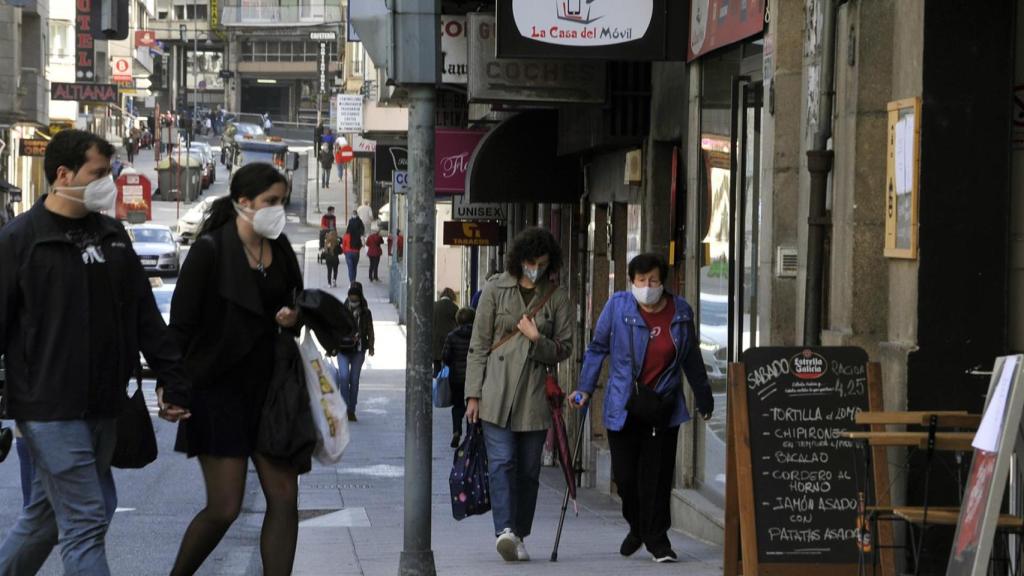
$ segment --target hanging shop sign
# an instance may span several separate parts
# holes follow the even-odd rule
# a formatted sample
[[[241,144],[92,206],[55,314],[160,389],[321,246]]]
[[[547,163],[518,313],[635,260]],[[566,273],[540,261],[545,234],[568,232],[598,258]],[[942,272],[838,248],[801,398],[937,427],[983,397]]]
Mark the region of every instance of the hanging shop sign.
[[[408,171],[408,148],[404,145],[378,145],[375,147],[374,164],[374,180],[378,182],[392,182],[392,173],[396,171]]]
[[[534,58],[568,57],[621,60],[648,60],[681,59],[681,54],[675,58],[666,52],[666,42],[669,31],[681,35],[685,34],[685,14],[677,14],[679,8],[671,5],[684,3],[665,0],[596,1],[592,0],[499,0],[497,9],[499,29],[496,54],[501,58],[519,57]]]
[[[374,154],[376,151],[377,145],[376,141],[367,139],[358,134],[354,134],[352,140],[352,146],[356,154]]]
[[[472,155],[485,132],[476,130],[448,129],[437,129],[435,143],[435,195],[447,195],[464,194],[466,173]]]
[[[443,231],[443,244],[451,246],[494,246],[502,244],[506,235],[505,228],[500,224],[493,222],[477,222],[445,221]]]
[[[52,82],[51,87],[51,99],[63,101],[74,101],[108,103],[117,104],[119,100],[117,85],[111,84],[88,84]]]
[[[441,15],[441,49],[442,53],[441,64],[441,77],[443,83],[465,85],[468,81],[468,33],[466,16]]]
[[[145,48],[151,48],[156,47],[157,41],[156,32],[152,30],[139,30],[135,32],[135,42],[134,44],[136,48],[144,47]]]
[[[94,40],[91,32],[92,16],[92,0],[78,0],[75,2],[76,8],[76,53],[75,58],[76,80],[81,81],[93,81],[95,77],[94,48]]]
[[[21,139],[19,145],[19,154],[23,157],[44,157],[48,142],[47,140],[41,139]]]
[[[504,204],[498,203],[475,203],[468,201],[465,195],[458,195],[453,197],[453,218],[456,220],[490,220],[507,221],[507,212]]]
[[[686,60],[691,61],[707,53],[763,32],[765,19],[764,0],[692,0],[690,7],[690,29]]]
[[[112,80],[116,83],[124,83],[133,84],[133,73],[132,58],[116,56],[111,58],[111,62]]]
[[[494,15],[473,13],[468,15],[469,29],[469,82],[467,90],[470,102],[558,102],[603,103],[605,99],[605,61],[575,60],[500,59],[495,56],[496,30]]]

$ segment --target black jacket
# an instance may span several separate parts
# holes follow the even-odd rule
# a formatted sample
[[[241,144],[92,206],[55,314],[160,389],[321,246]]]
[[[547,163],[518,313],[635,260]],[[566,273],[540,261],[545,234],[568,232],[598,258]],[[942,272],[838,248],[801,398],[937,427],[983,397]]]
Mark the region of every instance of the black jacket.
[[[372,314],[369,308],[365,303],[361,306],[358,323],[358,330],[361,346],[363,351],[367,351],[374,350],[375,342],[375,336],[374,332]]]
[[[472,335],[473,323],[461,325],[447,335],[442,353],[444,362],[450,369],[450,380],[458,386],[464,386],[466,378],[467,359]]]
[[[219,381],[221,377],[237,367],[238,363],[274,325],[266,320],[276,311],[265,311],[257,285],[245,279],[252,277],[236,225],[232,222],[198,238],[182,267],[173,296],[169,332],[171,342],[184,358],[184,365],[192,383],[198,388],[207,388]],[[285,264],[289,291],[299,291],[303,287],[297,259],[287,237],[283,234],[273,242],[274,266]],[[184,407],[190,406],[190,389],[177,387],[163,381],[165,402]]]
[[[116,416],[126,397],[125,389],[142,351],[151,367],[166,381],[179,388],[189,386],[178,355],[166,338],[167,332],[144,271],[123,226],[114,219],[97,214],[86,215],[99,230],[117,318],[111,323],[116,331],[114,350],[90,350],[88,344],[88,280],[80,249],[68,239],[44,206],[45,195],[27,212],[0,230],[0,355],[6,355],[6,376],[9,399],[8,416],[17,419],[50,421]],[[115,379],[92,391],[82,376],[90,374],[90,363],[97,359],[116,363]],[[88,405],[101,407],[90,413]]]
[[[456,315],[459,309],[458,305],[449,298],[442,298],[434,302],[433,313],[432,358],[436,363],[442,360],[442,352],[446,337],[453,330],[457,327]]]

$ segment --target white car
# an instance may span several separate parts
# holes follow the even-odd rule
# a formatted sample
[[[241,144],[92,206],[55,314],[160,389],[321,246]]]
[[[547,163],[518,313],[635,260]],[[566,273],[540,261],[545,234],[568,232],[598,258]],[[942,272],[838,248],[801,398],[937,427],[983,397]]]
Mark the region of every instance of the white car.
[[[128,227],[129,234],[132,239],[133,247],[145,270],[150,273],[178,275],[180,268],[180,247],[169,227],[161,225],[149,224],[141,224]]]
[[[698,328],[699,346],[709,379],[713,382],[720,382],[726,380],[728,365],[728,296],[700,292],[698,307],[699,324]]]
[[[196,236],[202,224],[208,215],[213,203],[218,197],[209,196],[202,199],[186,212],[179,220],[177,226],[177,232],[185,244],[192,241]]]

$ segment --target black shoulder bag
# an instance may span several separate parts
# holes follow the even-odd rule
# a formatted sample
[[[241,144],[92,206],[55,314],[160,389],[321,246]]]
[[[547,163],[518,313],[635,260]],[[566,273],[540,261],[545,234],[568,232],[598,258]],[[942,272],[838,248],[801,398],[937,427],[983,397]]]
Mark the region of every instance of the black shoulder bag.
[[[664,395],[659,394],[653,389],[639,382],[640,373],[636,369],[635,363],[634,326],[629,326],[630,348],[629,352],[633,384],[633,390],[626,404],[626,409],[628,413],[646,427],[652,427],[652,435],[656,433],[657,429],[667,427],[676,406],[676,387]]]
[[[117,439],[111,465],[116,468],[127,469],[135,469],[142,468],[156,460],[158,451],[154,427],[142,390],[141,366],[137,366],[135,376],[137,388],[134,394],[125,402],[122,410],[116,421],[117,433]]]

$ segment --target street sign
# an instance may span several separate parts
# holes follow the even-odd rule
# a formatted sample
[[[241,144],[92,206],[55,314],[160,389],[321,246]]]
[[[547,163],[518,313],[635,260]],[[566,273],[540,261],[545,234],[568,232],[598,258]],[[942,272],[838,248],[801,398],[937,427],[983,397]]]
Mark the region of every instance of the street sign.
[[[234,75],[233,71],[229,70],[221,69],[218,74],[221,79],[231,79]]]
[[[443,245],[458,246],[494,246],[504,243],[505,231],[504,227],[497,223],[491,222],[473,222],[445,221],[443,231]]]
[[[319,31],[315,32],[310,32],[309,39],[315,41],[332,41],[336,40],[336,33],[332,31]]]
[[[453,216],[455,220],[486,220],[507,221],[507,216],[506,210],[504,204],[496,203],[472,203],[466,200],[464,195],[455,195],[453,198]]]
[[[361,133],[363,129],[363,96],[356,94],[342,94],[338,96],[337,109],[337,133]]]
[[[393,186],[395,194],[406,194],[409,189],[408,171],[404,170],[393,171]]]
[[[111,63],[112,77],[113,81],[119,83],[123,82],[130,83],[132,82],[132,61],[131,57],[124,57],[116,56],[111,58]]]
[[[326,93],[326,74],[327,70],[326,51],[326,42],[321,42],[319,46],[320,50],[319,65],[319,78],[320,94]],[[318,111],[320,106],[318,103]]]
[[[343,145],[339,150],[342,164],[346,164],[352,161],[355,157],[354,151],[351,145]]]

